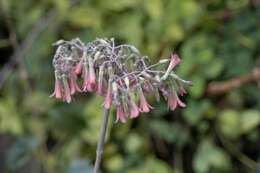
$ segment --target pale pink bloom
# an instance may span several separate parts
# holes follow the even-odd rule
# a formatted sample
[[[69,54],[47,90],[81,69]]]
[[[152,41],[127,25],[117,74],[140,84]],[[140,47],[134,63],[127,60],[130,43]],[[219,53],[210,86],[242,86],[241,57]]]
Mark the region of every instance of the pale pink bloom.
[[[88,75],[88,71],[86,67],[83,69],[82,77],[83,75],[83,91],[87,91],[87,86],[89,81],[88,80],[89,76]]]
[[[76,64],[75,71],[74,69],[75,74],[80,75],[82,73],[83,65],[83,57],[77,65]]]
[[[71,101],[71,94],[68,82],[66,78],[66,77],[63,76],[63,80],[64,92],[63,100],[67,102],[68,103],[72,102]]]
[[[143,92],[142,90],[140,93],[140,100],[139,111],[142,112],[149,112],[151,108],[152,110],[153,107],[152,106],[147,103],[149,102],[147,102]]]
[[[176,54],[171,54],[171,58],[170,63],[163,77],[162,78],[162,79],[166,79],[170,73],[181,61],[178,55]]]
[[[104,73],[104,66],[101,66],[99,69],[98,85],[97,89],[97,93],[102,96],[105,94],[105,90],[103,77]]]
[[[111,88],[109,84],[107,91],[107,92],[104,103],[104,107],[107,109],[109,109],[111,107],[112,101],[112,99]]]
[[[98,94],[102,96],[105,94],[105,88],[103,82],[104,81],[100,81],[98,84],[97,91]]]
[[[95,72],[92,61],[90,64],[89,62],[89,67],[88,80],[87,85],[86,87],[88,91],[95,91],[97,86],[96,81],[96,77]]]
[[[75,94],[77,92],[81,92],[81,90],[79,86],[78,85],[76,79],[77,81],[77,76],[74,74],[72,74],[70,78],[70,84],[69,82],[70,91],[71,95]]]
[[[178,55],[176,54],[171,54],[171,58],[170,63],[168,67],[169,71],[170,71],[181,62],[181,61]]]
[[[139,111],[138,107],[135,103],[134,101],[130,100],[129,104],[130,108],[130,118],[134,118],[138,117],[139,113]]]
[[[55,87],[54,92],[49,96],[51,97],[55,96],[55,98],[60,99],[62,98],[62,84],[60,80],[56,78],[55,83]]]
[[[167,96],[168,105],[173,112],[176,108],[178,106],[182,107],[186,107],[186,104],[181,101],[178,96],[176,92],[174,91],[172,92],[171,90]]]
[[[118,106],[120,107],[117,107],[117,112],[116,117],[117,115],[116,119],[116,123],[119,119],[122,123],[126,123],[127,119],[123,110],[122,106]]]

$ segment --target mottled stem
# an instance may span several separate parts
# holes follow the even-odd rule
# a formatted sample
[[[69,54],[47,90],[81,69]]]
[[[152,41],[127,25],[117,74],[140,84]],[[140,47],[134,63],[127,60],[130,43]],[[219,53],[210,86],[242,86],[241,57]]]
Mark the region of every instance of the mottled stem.
[[[109,109],[105,109],[104,107],[103,118],[103,120],[100,132],[99,140],[98,142],[96,154],[96,159],[93,173],[98,173],[99,171],[101,161],[103,152],[104,151],[104,147],[106,134],[108,124],[109,116]]]

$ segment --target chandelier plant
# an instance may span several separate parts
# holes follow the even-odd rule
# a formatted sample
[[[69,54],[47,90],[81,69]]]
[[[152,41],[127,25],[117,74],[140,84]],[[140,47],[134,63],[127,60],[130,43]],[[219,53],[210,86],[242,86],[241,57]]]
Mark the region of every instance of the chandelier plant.
[[[148,56],[142,56],[137,48],[132,45],[125,44],[119,45],[115,45],[114,39],[104,39],[98,38],[91,42],[87,43],[83,43],[80,39],[76,38],[69,41],[60,40],[53,44],[57,49],[53,59],[54,72],[55,76],[55,89],[51,96],[70,103],[74,94],[79,93],[95,92],[99,95],[104,97],[104,118],[99,142],[97,152],[97,156],[95,166],[95,173],[98,171],[102,153],[108,118],[108,111],[113,105],[116,109],[116,120],[125,123],[130,118],[135,118],[139,116],[141,112],[149,112],[153,108],[147,101],[146,97],[153,94],[158,102],[161,94],[167,102],[169,108],[173,111],[178,107],[186,107],[185,103],[178,96],[183,96],[186,92],[184,85],[192,85],[191,81],[186,81],[179,77],[174,71],[175,67],[182,62],[177,54],[171,54],[169,58],[159,60],[157,63],[150,65]]]

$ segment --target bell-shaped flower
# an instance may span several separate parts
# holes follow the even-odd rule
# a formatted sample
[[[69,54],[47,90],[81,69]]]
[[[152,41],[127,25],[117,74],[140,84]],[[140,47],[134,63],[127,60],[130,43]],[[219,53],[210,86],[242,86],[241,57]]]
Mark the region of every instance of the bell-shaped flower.
[[[152,106],[147,103],[149,102],[147,102],[143,92],[141,88],[140,95],[140,100],[139,111],[142,112],[149,112],[151,108],[152,110],[153,107]]]
[[[129,103],[130,114],[130,118],[134,118],[138,117],[139,113],[139,111],[138,107],[133,100],[130,100]]]
[[[116,122],[118,122],[118,120],[122,122],[122,123],[126,123],[127,121],[127,117],[126,117],[123,109],[122,106],[118,106],[117,108],[116,117]]]
[[[71,93],[67,79],[67,78],[64,74],[62,77],[62,80],[64,88],[64,93],[63,100],[67,102],[68,103],[72,102],[71,101]]]
[[[162,78],[163,80],[167,79],[167,78],[170,73],[181,61],[178,55],[176,54],[171,54],[171,59],[168,67],[165,73]]]
[[[173,112],[177,107],[177,106],[184,107],[186,107],[186,104],[181,101],[178,96],[176,92],[174,91],[170,91],[167,96],[167,100],[168,106]]]
[[[54,91],[50,96],[50,97],[54,97],[58,99],[61,99],[62,97],[62,88],[63,90],[61,81],[57,76],[56,74],[55,76],[55,87]]]
[[[69,77],[70,83],[69,82],[70,92],[71,96],[72,95],[76,93],[77,92],[81,92],[81,90],[79,86],[78,85],[76,79],[77,81],[77,77],[76,74],[71,74],[70,79]]]
[[[104,102],[104,108],[109,109],[111,107],[112,101],[111,85],[112,84],[109,84],[108,87],[106,95]]]

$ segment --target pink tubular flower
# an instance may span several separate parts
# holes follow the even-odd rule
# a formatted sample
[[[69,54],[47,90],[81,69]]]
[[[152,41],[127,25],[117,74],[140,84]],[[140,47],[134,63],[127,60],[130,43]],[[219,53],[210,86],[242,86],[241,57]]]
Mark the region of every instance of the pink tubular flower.
[[[134,118],[138,117],[139,113],[139,111],[138,107],[133,100],[130,100],[129,104],[130,108],[130,118]]]
[[[80,75],[82,73],[83,65],[83,57],[78,64],[76,66],[74,71],[76,75]]]
[[[104,66],[101,66],[99,69],[98,85],[97,89],[97,93],[102,96],[103,95],[105,94],[104,81],[103,82],[104,76]]]
[[[177,107],[178,106],[182,107],[186,107],[185,103],[182,102],[179,98],[176,92],[174,91],[170,91],[168,95],[167,96],[168,105],[173,112]]]
[[[89,66],[88,81],[87,86],[86,86],[88,91],[95,91],[96,89],[96,77],[94,68],[93,64],[92,59],[89,59]]]
[[[104,103],[104,107],[107,109],[109,109],[111,107],[112,101],[112,97],[110,83],[107,90],[107,92]]]
[[[64,93],[63,100],[66,100],[67,103],[70,103],[71,101],[71,93],[68,82],[66,76],[62,76],[62,78],[64,89]]]
[[[54,92],[49,96],[51,97],[55,96],[55,98],[60,99],[62,98],[62,85],[61,81],[57,78],[56,77],[55,83],[55,87]]]
[[[117,112],[116,116],[117,116],[116,121],[117,123],[119,119],[122,123],[126,123],[127,119],[123,110],[122,106],[118,106],[120,107],[117,107]]]
[[[69,82],[70,91],[71,96],[72,95],[76,93],[77,92],[81,92],[81,90],[79,86],[78,85],[76,79],[77,81],[77,77],[76,74],[72,74],[70,78],[70,84]]]
[[[88,68],[86,64],[84,65],[86,66],[84,66],[82,74],[83,78],[83,91],[87,91],[87,86],[89,82],[89,76],[88,75],[89,71],[88,73]]]
[[[151,108],[152,110],[153,107],[152,106],[147,103],[149,102],[147,102],[143,92],[142,90],[140,93],[140,100],[139,111],[142,112],[149,112]]]
[[[181,61],[178,55],[176,54],[171,54],[171,58],[170,63],[163,77],[162,78],[162,79],[166,79],[170,73]]]
[[[104,81],[102,81],[98,83],[97,89],[97,93],[102,96],[104,95],[105,91],[104,92],[105,88],[103,82]]]
[[[181,62],[181,61],[178,55],[176,54],[171,54],[171,58],[170,63],[168,67],[169,71],[170,71]]]

